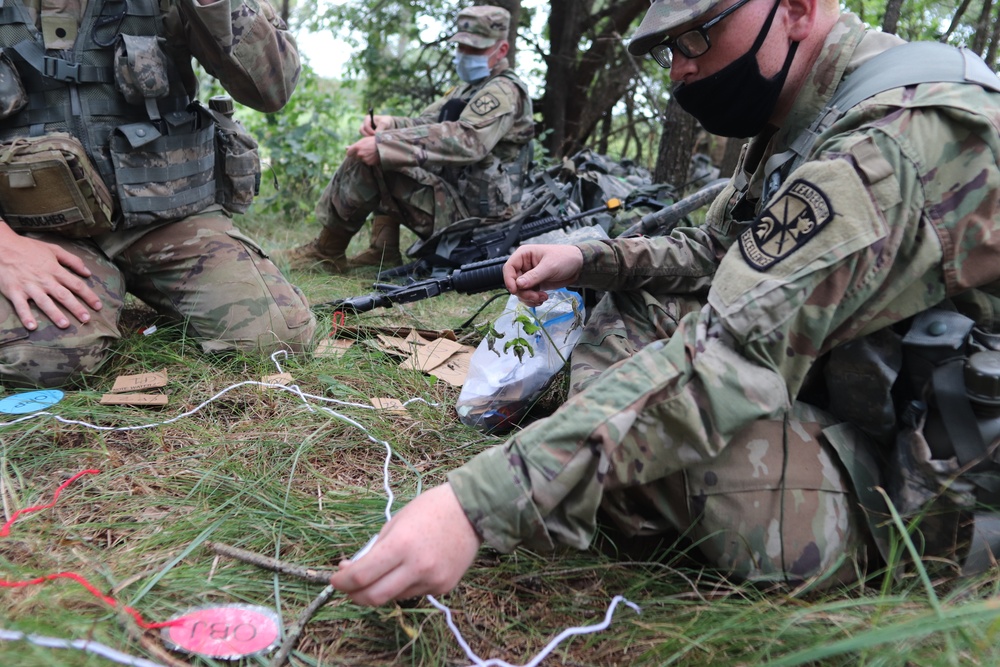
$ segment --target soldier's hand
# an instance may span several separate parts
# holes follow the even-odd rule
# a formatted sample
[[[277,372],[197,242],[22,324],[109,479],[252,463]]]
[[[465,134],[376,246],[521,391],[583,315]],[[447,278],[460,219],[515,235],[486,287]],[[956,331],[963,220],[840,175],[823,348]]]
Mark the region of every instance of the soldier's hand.
[[[11,303],[23,326],[31,332],[39,327],[29,305],[32,301],[58,328],[65,329],[71,325],[65,309],[82,324],[91,320],[91,311],[103,308],[100,299],[83,281],[92,275],[83,260],[58,246],[18,235],[5,224],[0,223],[0,291]]]
[[[575,283],[579,278],[583,263],[583,253],[574,245],[555,245],[531,244],[520,246],[504,265],[503,274],[505,285],[510,292],[528,306],[539,306],[548,298],[545,290],[562,288]]]
[[[355,158],[370,166],[374,166],[379,164],[379,158],[376,141],[374,137],[366,137],[348,147],[346,151],[348,156]]]
[[[473,562],[481,541],[465,514],[449,484],[443,484],[419,495],[386,523],[373,547],[355,562],[348,560],[340,562],[339,570],[331,579],[331,584],[359,604],[377,606],[394,599],[405,599],[429,594],[440,595],[454,588]]]
[[[377,131],[391,129],[392,125],[392,117],[387,115],[374,115],[374,127],[372,124],[372,116],[366,115],[361,126],[359,131],[361,135],[368,137],[373,136]]]

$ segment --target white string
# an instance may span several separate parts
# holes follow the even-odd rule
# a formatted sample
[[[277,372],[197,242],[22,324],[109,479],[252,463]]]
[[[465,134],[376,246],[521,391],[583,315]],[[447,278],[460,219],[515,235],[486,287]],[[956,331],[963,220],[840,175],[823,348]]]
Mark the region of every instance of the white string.
[[[549,642],[532,660],[520,667],[536,667],[563,641],[572,636],[595,633],[607,629],[610,625],[614,611],[618,604],[622,602],[637,613],[641,614],[641,607],[618,594],[612,600],[607,610],[603,621],[589,626],[580,626],[567,628]],[[445,614],[447,624],[470,660],[478,667],[519,667],[500,659],[483,660],[473,652],[454,623],[451,611],[448,607],[440,603],[433,596],[427,595],[428,601]]]
[[[0,422],[0,427],[13,425],[44,416],[49,417],[61,423],[80,426],[99,431],[137,431],[170,424],[193,415],[231,391],[244,386],[254,386],[285,391],[294,394],[300,398],[307,409],[311,412],[316,412],[307,399],[363,409],[374,410],[378,408],[369,404],[355,403],[306,393],[296,384],[288,385],[254,381],[244,381],[226,387],[194,408],[163,421],[131,426],[121,426],[117,427],[103,426],[80,420],[68,419],[47,411],[40,411],[6,422]],[[357,423],[322,406],[318,406],[328,412],[352,424],[361,427]],[[404,407],[415,401],[423,402],[433,406],[438,405],[418,397],[410,399],[403,403]],[[288,355],[284,350],[279,350],[270,357],[280,371],[281,367],[275,357],[279,354]]]
[[[134,657],[103,644],[89,640],[78,639],[74,640],[43,636],[32,634],[28,635],[19,631],[13,631],[0,628],[0,641],[25,641],[45,648],[72,649],[80,650],[100,656],[121,664],[136,667],[165,667],[160,664],[141,657]]]
[[[346,406],[372,410],[377,408],[368,404],[355,403],[304,393],[297,384],[288,385],[253,381],[244,381],[225,388],[193,409],[161,422],[133,426],[117,427],[100,426],[83,421],[67,419],[53,413],[43,411],[34,413],[9,422],[0,422],[0,427],[11,425],[42,416],[48,416],[62,423],[77,425],[101,431],[130,431],[146,429],[169,424],[195,414],[205,407],[234,389],[244,386],[257,386],[289,392],[299,397],[310,412],[317,411],[307,399]],[[595,625],[571,627],[563,631],[548,643],[531,661],[520,667],[535,667],[563,641],[572,636],[594,633],[606,629],[610,624],[613,613],[620,601],[641,614],[640,607],[620,595],[613,598],[606,612],[604,621]],[[387,450],[383,465],[383,486],[387,499],[384,514],[387,522],[392,518],[391,511],[395,498],[390,481],[390,465],[393,455],[392,447],[388,442],[374,437],[364,425],[324,405],[315,406],[334,417],[357,428],[372,442],[383,446]],[[451,609],[441,603],[429,594],[426,599],[434,606],[444,613],[447,625],[468,658],[478,667],[519,667],[498,659],[483,660],[472,650],[454,621]],[[75,648],[94,643],[81,640],[52,640],[66,643],[59,648]],[[358,560],[372,547],[377,539],[376,533],[351,560]],[[277,359],[278,355],[287,356],[287,352],[281,349],[270,356],[280,374],[284,372]],[[160,667],[148,661],[121,663],[141,667]],[[404,407],[417,400],[432,406],[438,405],[417,397],[403,402]]]

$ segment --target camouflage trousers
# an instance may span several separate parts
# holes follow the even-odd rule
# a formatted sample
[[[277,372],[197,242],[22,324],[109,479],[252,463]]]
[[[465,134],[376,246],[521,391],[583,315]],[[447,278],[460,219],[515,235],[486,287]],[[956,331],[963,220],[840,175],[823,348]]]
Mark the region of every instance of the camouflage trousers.
[[[31,235],[63,248],[83,259],[93,275],[86,281],[103,302],[103,309],[91,312],[92,320],[82,325],[70,316],[71,327],[61,330],[33,306],[39,326],[34,332],[24,328],[8,300],[0,296],[0,382],[9,386],[59,386],[98,368],[108,358],[112,345],[122,336],[118,323],[128,291],[162,314],[180,321],[206,352],[241,350],[268,353],[282,348],[296,353],[310,348],[316,322],[302,293],[282,276],[256,243],[234,228],[231,218],[219,211],[196,215],[150,231],[112,260],[90,239],[68,239],[57,235]]]
[[[601,509],[626,535],[685,534],[710,565],[735,578],[751,581],[798,581],[822,576],[824,586],[855,579],[859,562],[865,559],[867,540],[866,522],[856,500],[850,480],[839,459],[839,452],[867,445],[852,439],[861,435],[837,433],[838,445],[834,447],[823,432],[837,423],[829,414],[798,401],[783,419],[756,421],[734,437],[720,456],[710,461],[699,460],[683,470],[651,483],[612,489],[606,481]],[[591,314],[583,335],[572,354],[571,395],[581,391],[599,375],[653,341],[671,336],[685,313],[702,308],[699,299],[681,296],[654,296],[643,291],[608,293]],[[621,447],[636,453],[621,455],[623,460],[655,458],[659,428],[655,413],[640,415]]]
[[[452,223],[469,217],[461,198],[452,184],[439,175],[428,170],[413,167],[383,172],[383,183],[379,183],[376,171],[380,167],[371,167],[352,157],[347,157],[337,170],[321,196],[316,208],[316,220],[326,227],[339,227],[353,233],[359,231],[370,214],[376,212],[394,215],[421,238],[428,238],[435,229],[441,229]]]

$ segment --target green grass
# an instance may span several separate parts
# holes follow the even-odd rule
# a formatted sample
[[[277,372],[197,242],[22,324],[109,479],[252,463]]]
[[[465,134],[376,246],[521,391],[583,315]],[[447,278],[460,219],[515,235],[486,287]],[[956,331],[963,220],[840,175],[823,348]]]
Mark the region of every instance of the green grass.
[[[43,417],[0,429],[0,498],[6,517],[22,507],[49,502],[56,486],[81,469],[100,469],[67,488],[55,508],[23,516],[0,542],[0,577],[19,581],[61,571],[78,571],[105,593],[138,610],[147,621],[161,621],[194,606],[241,601],[274,608],[288,626],[323,587],[213,555],[204,542],[224,542],[306,566],[328,567],[359,549],[384,522],[383,449],[364,432],[322,410],[311,411],[292,393],[246,386],[231,391],[190,417],[151,429],[97,431]],[[667,545],[635,545],[604,534],[589,552],[498,554],[486,548],[458,589],[443,598],[468,641],[479,655],[523,665],[566,627],[600,622],[613,595],[623,595],[643,607],[640,616],[620,605],[608,630],[565,642],[542,665],[880,665],[997,665],[1000,612],[996,577],[963,581],[924,579],[919,571],[896,582],[876,576],[849,589],[817,594],[734,585],[698,568]],[[395,454],[390,467],[397,508],[420,489],[442,482],[446,471],[501,440],[462,426],[452,410],[458,390],[423,374],[399,370],[394,359],[363,343],[339,358],[292,357],[280,361],[307,393],[362,404],[374,396],[425,399],[410,405],[406,417],[329,404],[332,409],[364,425],[374,439],[390,441]],[[272,361],[251,356],[206,357],[173,326],[152,336],[128,333],[107,365],[52,409],[63,417],[118,428],[160,422],[191,409],[230,385],[276,372]],[[447,665],[468,663],[440,613],[424,600],[368,610],[337,596],[315,616],[292,659],[292,665]],[[92,639],[134,655],[158,660],[122,617],[69,580],[0,591],[1,628],[72,639]],[[490,295],[451,296],[357,317],[352,323],[452,328],[472,315]],[[117,375],[166,369],[170,404],[162,409],[100,406],[97,401]],[[43,648],[23,642],[0,642],[0,666],[108,666],[106,659],[76,651]],[[338,278],[296,273],[292,276],[314,303],[368,291],[372,274]],[[271,249],[306,241],[315,228],[249,220],[243,226]],[[191,665],[267,665],[267,656],[226,664],[177,655]],[[126,313],[127,332],[153,318],[138,305]],[[482,317],[494,317],[502,306],[499,300]],[[557,403],[561,388],[556,387],[547,400]]]

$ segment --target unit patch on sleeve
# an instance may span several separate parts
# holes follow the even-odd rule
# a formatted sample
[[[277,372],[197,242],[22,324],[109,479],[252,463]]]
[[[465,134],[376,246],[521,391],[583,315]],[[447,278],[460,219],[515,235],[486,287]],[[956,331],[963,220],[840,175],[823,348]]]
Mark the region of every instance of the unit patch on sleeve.
[[[741,252],[746,261],[758,270],[764,271],[788,256],[811,239],[832,219],[833,214],[828,198],[816,185],[798,178],[769,206],[761,213],[757,221],[739,237]]]
[[[480,115],[485,115],[500,106],[500,101],[495,95],[487,92],[476,98],[470,105],[473,111]]]

